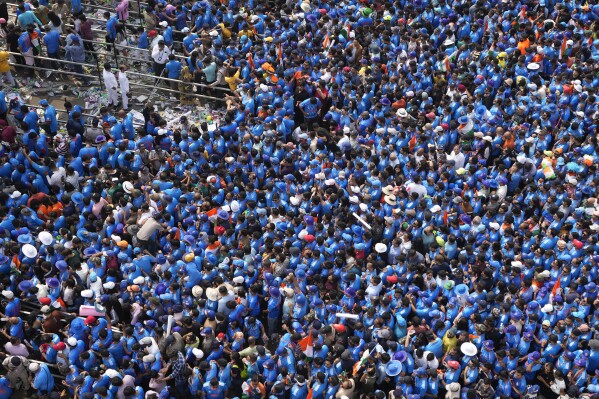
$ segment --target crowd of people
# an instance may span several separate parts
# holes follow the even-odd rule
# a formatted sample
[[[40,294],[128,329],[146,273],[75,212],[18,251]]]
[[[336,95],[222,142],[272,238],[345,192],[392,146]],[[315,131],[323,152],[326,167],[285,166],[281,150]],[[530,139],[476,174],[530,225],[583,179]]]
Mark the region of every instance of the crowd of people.
[[[0,91],[0,289],[2,299],[0,329],[0,398],[145,399],[188,398],[225,399],[520,399],[596,399],[599,394],[599,230],[598,169],[599,5],[580,1],[449,0],[379,1],[152,0],[141,3],[142,29],[127,0],[115,4],[102,21],[93,20],[79,0],[19,0],[14,14],[0,2],[0,25],[6,34],[7,51],[0,52],[0,73],[7,84],[18,87],[7,61],[12,54],[19,75],[38,65],[38,55],[78,62],[100,56],[100,50],[135,40],[137,50],[128,57],[101,59],[108,102],[93,119],[85,117],[85,110],[65,99],[66,115],[61,119],[51,98],[30,106]],[[220,116],[182,117],[175,123],[149,100],[143,105],[144,126],[137,125],[129,108],[127,70],[141,61],[175,90],[182,77],[199,93],[218,98]],[[98,84],[81,69],[77,69],[88,84]],[[166,106],[173,109],[184,102],[183,96]]]

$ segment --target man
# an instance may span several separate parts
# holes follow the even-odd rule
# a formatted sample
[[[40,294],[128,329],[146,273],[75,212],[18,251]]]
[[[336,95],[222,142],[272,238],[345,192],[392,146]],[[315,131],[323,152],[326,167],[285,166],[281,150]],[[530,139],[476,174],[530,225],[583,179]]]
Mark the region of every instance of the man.
[[[82,64],[85,62],[85,49],[78,35],[71,38],[71,44],[66,46],[65,45],[65,49],[71,56],[73,63],[74,72],[78,74],[77,78],[83,81],[83,85],[89,85],[89,80],[85,74]]]
[[[32,363],[29,365],[29,369],[33,376],[33,380],[32,387],[36,389],[40,397],[44,397],[50,393],[54,388],[54,378],[51,373],[49,369],[47,364],[41,363]]]
[[[57,114],[56,110],[54,106],[50,105],[46,99],[39,100],[39,105],[43,107],[44,111],[44,122],[42,127],[47,134],[53,137],[57,134],[58,130],[58,125]]]
[[[86,18],[85,14],[80,14],[78,18],[80,22],[79,27],[79,34],[83,40],[85,49],[90,54],[97,60],[97,55],[93,43],[94,39],[94,35],[92,29],[92,22]]]
[[[167,382],[172,382],[172,384],[178,392],[181,398],[185,397],[187,392],[187,378],[185,373],[186,365],[185,359],[183,355],[180,351],[172,353],[170,357],[171,362],[170,367],[171,374],[162,381]]]
[[[156,76],[161,76],[165,68],[166,64],[169,60],[171,53],[170,49],[166,46],[164,40],[160,40],[157,44],[152,50],[152,56],[154,68],[154,72]]]
[[[111,16],[109,11],[107,11],[103,14],[106,20],[106,34],[105,38],[108,45],[107,48],[110,52],[111,49],[110,44],[114,44],[117,34],[116,27],[118,23],[116,16]]]
[[[21,13],[17,19],[19,25],[22,29],[26,29],[27,25],[36,25],[41,28],[43,26],[40,20],[36,16],[34,12],[30,10],[28,12],[25,8],[24,4],[19,4],[18,8]]]
[[[300,108],[304,116],[306,122],[310,127],[314,123],[318,121],[318,116],[320,111],[321,105],[321,101],[316,97],[312,97],[300,103]]]
[[[28,31],[26,30],[21,33],[18,39],[18,46],[19,50],[25,61],[25,64],[30,67],[34,65],[33,50],[33,46],[31,41],[31,37]],[[34,75],[34,69],[31,68],[27,68],[28,72],[29,77]]]
[[[60,34],[55,30],[51,30],[51,26],[47,25],[45,27],[45,34],[43,38],[43,42],[46,47],[47,54],[48,58],[59,59],[60,41]],[[51,61],[51,67],[55,70],[59,69],[59,63],[55,61]],[[50,77],[51,71],[46,71],[46,77]]]
[[[12,75],[10,69],[10,62],[9,64],[10,54],[6,51],[0,51],[0,75],[2,78],[6,78],[13,87],[17,88],[19,87]]]
[[[103,76],[104,82],[108,95],[109,104],[115,106],[113,107],[118,108],[118,85],[117,80],[114,74],[111,70],[111,66],[110,63],[105,63],[104,66]]]
[[[120,65],[118,73],[118,80],[121,92],[122,106],[123,111],[128,109],[128,96],[130,88],[129,84],[129,80],[126,73],[126,65]]]

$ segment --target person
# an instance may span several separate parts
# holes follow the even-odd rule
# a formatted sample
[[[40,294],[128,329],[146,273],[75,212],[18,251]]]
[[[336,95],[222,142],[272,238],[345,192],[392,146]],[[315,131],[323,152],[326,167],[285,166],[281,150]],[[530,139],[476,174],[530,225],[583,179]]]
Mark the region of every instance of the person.
[[[10,54],[5,51],[0,51],[0,76],[5,79],[9,82],[11,86],[17,88],[19,87],[14,78],[11,72],[10,59]]]
[[[60,42],[61,38],[59,33],[50,29],[52,28],[48,25],[44,27],[46,33],[44,35],[42,40],[46,48],[47,57],[54,59],[59,59]],[[50,64],[52,69],[57,70],[61,67],[57,61],[51,61]],[[51,71],[46,71],[46,77],[49,77]]]
[[[24,5],[20,4],[18,7],[20,12],[20,14],[17,19],[19,25],[22,29],[26,29],[28,25],[32,25],[41,28],[43,25],[41,21],[40,21],[32,10],[26,10]]]
[[[103,73],[103,79],[108,95],[109,105],[113,106],[115,109],[118,108],[119,103],[118,98],[118,84],[117,79],[112,71],[112,67],[111,67],[110,63],[105,63]]]
[[[78,16],[79,22],[80,20],[79,26],[78,33],[83,41],[84,46],[87,54],[92,55],[96,61],[97,59],[97,53],[94,47],[94,34],[92,28],[92,23],[83,13]]]
[[[42,125],[43,129],[50,138],[53,138],[57,134],[59,126],[57,116],[57,112],[54,106],[49,104],[49,102],[45,99],[39,100],[39,104],[44,110],[44,120]]]
[[[117,36],[117,28],[118,20],[116,16],[111,16],[110,12],[106,11],[103,15],[106,20],[106,33],[105,40],[109,45],[108,49],[111,49],[110,45],[115,43]]]
[[[69,65],[73,67],[74,72],[79,75],[75,77],[82,81],[84,85],[89,85],[89,80],[85,73],[82,65],[86,59],[84,46],[80,39],[78,35],[73,35],[71,39],[71,44],[64,47],[67,52],[68,52],[73,63]],[[106,84],[106,78],[104,78],[105,82]]]
[[[168,61],[165,66],[166,74],[166,78],[174,80],[169,82],[170,87],[173,91],[177,89],[178,82],[176,80],[180,79],[181,71],[181,62],[177,60],[176,56],[173,54],[168,55]]]
[[[34,55],[32,42],[30,33],[27,29],[26,31],[22,32],[18,38],[18,47],[21,54],[24,59],[26,65],[30,67],[34,66]],[[29,76],[33,76],[35,72],[33,68],[27,68]]]
[[[153,68],[155,76],[161,77],[171,54],[171,50],[166,46],[164,40],[159,40],[155,46],[152,49]]]
[[[118,79],[119,85],[121,92],[122,109],[127,110],[128,108],[128,98],[130,89],[129,82],[126,71],[126,65],[120,65],[118,73]]]

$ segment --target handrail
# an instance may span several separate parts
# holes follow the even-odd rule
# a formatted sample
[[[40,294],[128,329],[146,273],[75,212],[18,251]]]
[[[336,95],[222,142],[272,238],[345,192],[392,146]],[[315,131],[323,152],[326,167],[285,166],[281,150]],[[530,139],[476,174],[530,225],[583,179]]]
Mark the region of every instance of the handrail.
[[[46,68],[33,65],[20,65],[21,67],[25,67],[36,70],[41,70],[54,72],[67,74],[75,76],[80,76],[88,78],[91,76],[95,79],[97,78],[102,81],[97,75],[85,75],[69,71],[57,71],[53,69]],[[180,91],[167,88],[140,83],[133,81],[128,82],[131,86],[135,86],[174,93],[181,93]],[[194,93],[184,93],[188,96],[219,101],[227,101],[223,98],[221,98],[210,96]],[[159,76],[151,76],[157,79],[179,83],[186,83],[193,86],[198,86],[198,84],[191,82],[184,82],[180,80],[172,79]],[[65,60],[56,60],[51,58],[36,56],[31,56],[34,58],[49,60],[60,61],[70,63],[75,63]],[[143,76],[150,76],[130,71],[127,73]],[[202,87],[215,88],[218,86],[203,86]],[[7,52],[10,54],[16,54],[20,55],[19,53]]]

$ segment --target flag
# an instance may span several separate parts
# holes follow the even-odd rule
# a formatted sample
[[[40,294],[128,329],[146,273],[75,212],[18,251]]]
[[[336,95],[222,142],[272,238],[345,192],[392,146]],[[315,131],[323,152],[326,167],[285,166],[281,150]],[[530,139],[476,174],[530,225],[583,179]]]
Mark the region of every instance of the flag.
[[[313,339],[312,334],[308,334],[307,336],[298,342],[298,344],[300,347],[302,351],[307,357],[312,358],[313,356]]]
[[[217,218],[217,216],[218,208],[214,208],[206,212],[206,214],[211,222],[214,222]]]
[[[446,72],[449,72],[451,69],[451,65],[449,57],[446,57],[444,61],[444,67]]]
[[[446,225],[448,224],[448,213],[445,209],[443,216],[443,220],[445,226]]]
[[[528,18],[527,17],[527,8],[526,6],[522,6],[520,13],[520,17],[524,19]]]
[[[351,31],[351,26],[349,23],[341,30],[340,34],[346,39],[348,39],[349,35]]]
[[[326,49],[329,47],[330,43],[330,35],[327,33],[323,41],[322,46],[325,50]]]
[[[312,399],[313,397],[313,390],[314,389],[310,388],[306,397],[306,399]]]
[[[410,138],[409,145],[410,151],[414,151],[413,150],[417,142],[417,139],[415,134],[412,138],[411,140]]]
[[[281,43],[278,43],[277,48],[277,56],[280,63],[282,63],[283,59],[283,53]]]
[[[554,297],[557,293],[557,292],[561,287],[561,273],[557,280],[552,289],[552,294]]]
[[[565,56],[567,48],[567,39],[565,35],[564,37],[560,48],[560,52],[559,57],[561,59]]]
[[[251,69],[255,69],[255,65],[252,54],[250,52],[248,55],[248,63]]]
[[[361,366],[365,364],[367,360],[370,355],[370,350],[366,350],[363,354],[361,358],[353,367],[353,375],[355,376],[361,367]]]

